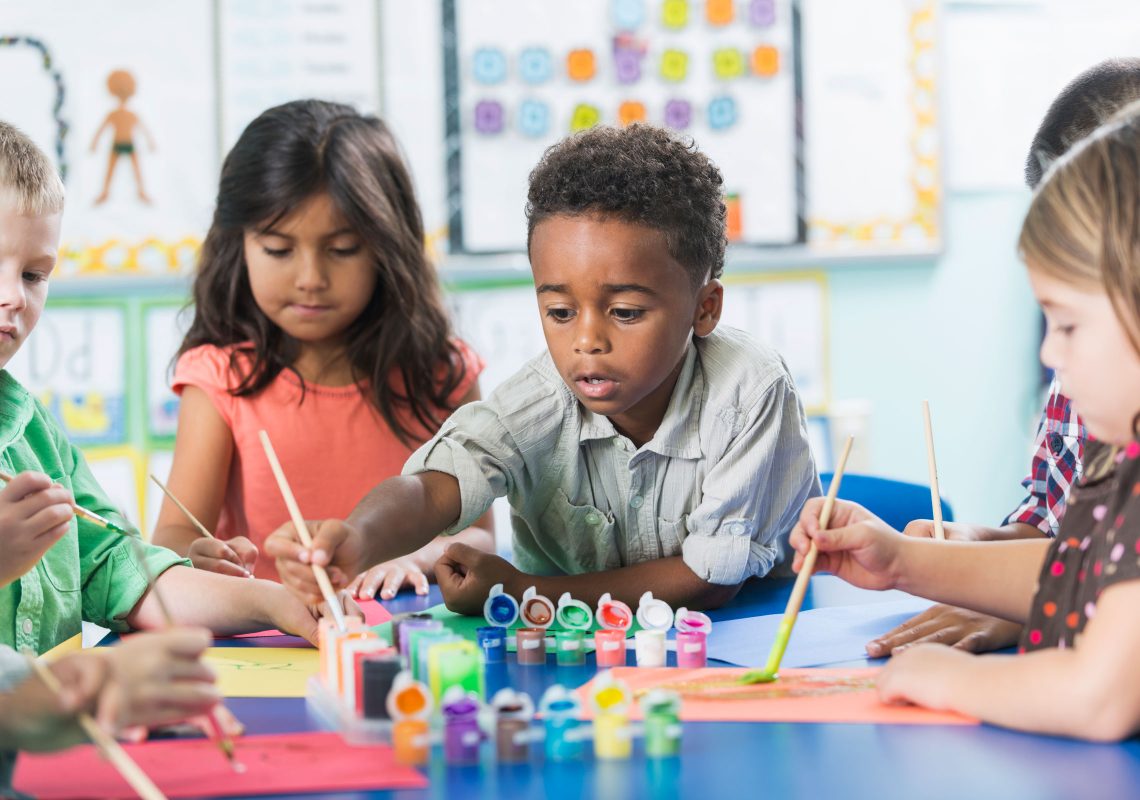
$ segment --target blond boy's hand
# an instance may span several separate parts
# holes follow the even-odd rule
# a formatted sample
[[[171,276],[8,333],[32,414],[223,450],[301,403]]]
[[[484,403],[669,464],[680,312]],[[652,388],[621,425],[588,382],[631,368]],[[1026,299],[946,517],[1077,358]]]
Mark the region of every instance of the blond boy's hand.
[[[435,575],[447,608],[458,613],[467,614],[481,614],[490,589],[496,584],[512,585],[517,582],[521,574],[515,567],[502,558],[462,543],[455,543],[448,546],[436,564]]]
[[[71,492],[55,484],[49,476],[38,472],[23,472],[18,475],[0,491],[0,587],[8,585],[32,569],[48,550],[67,533],[73,516]]]
[[[291,522],[286,523],[269,536],[265,543],[265,553],[274,559],[281,582],[309,605],[317,605],[324,601],[312,569],[313,563],[325,567],[334,588],[345,588],[359,571],[363,553],[363,537],[357,529],[340,520],[305,522],[314,541],[311,550],[302,545],[295,527]]]
[[[202,537],[192,541],[187,554],[195,568],[238,577],[251,577],[258,555],[258,548],[247,537],[236,537],[226,540]]]

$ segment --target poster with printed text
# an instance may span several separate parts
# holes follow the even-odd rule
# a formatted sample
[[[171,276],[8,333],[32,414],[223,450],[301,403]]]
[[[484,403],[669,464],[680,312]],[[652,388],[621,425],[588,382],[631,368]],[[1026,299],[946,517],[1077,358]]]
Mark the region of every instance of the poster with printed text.
[[[177,352],[190,321],[191,309],[182,314],[182,305],[154,305],[146,308],[144,312],[144,326],[146,334],[146,403],[149,435],[153,438],[163,439],[174,436],[177,427],[179,403],[178,398],[170,388],[170,380],[173,373],[173,358]]]
[[[545,149],[567,135],[599,124],[622,125],[642,121],[665,126],[690,137],[718,165],[724,176],[730,240],[756,244],[790,244],[800,239],[796,122],[796,42],[792,0],[545,0],[444,0],[447,93],[448,167],[451,250],[478,252],[521,250],[525,243],[524,210],[528,175]]]
[[[375,113],[379,110],[380,60],[376,3],[363,0],[220,0],[218,5],[223,148],[230,149],[248,123],[266,109],[295,99],[316,98],[348,104],[363,112]]]
[[[109,305],[84,307],[63,306],[46,309],[35,330],[7,365],[7,369],[44,403],[61,424],[69,440],[79,446],[124,443],[128,435],[128,384],[125,334],[126,320],[124,308]]]

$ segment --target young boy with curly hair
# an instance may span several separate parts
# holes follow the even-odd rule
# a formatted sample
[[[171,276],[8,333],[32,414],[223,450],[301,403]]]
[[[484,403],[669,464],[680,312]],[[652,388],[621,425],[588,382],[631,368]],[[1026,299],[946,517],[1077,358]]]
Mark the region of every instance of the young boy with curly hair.
[[[766,574],[778,560],[801,505],[821,490],[808,444],[802,404],[781,356],[739,331],[718,327],[724,292],[725,212],[720,171],[694,145],[653,126],[601,127],[571,136],[549,150],[531,174],[527,207],[528,248],[548,352],[532,360],[487,399],[464,406],[406,463],[403,475],[377,485],[345,521],[327,520],[316,525],[313,549],[301,548],[291,525],[282,526],[266,543],[284,582],[304,597],[319,597],[308,562],[324,564],[341,585],[365,567],[413,551],[438,534],[461,530],[484,513],[496,497],[508,496],[512,510],[515,564],[458,543],[450,545],[435,569],[444,598],[452,610],[477,613],[494,583],[518,597],[531,584],[550,598],[565,592],[592,604],[605,592],[632,604],[647,590],[676,605],[712,608],[731,599],[745,579]]]

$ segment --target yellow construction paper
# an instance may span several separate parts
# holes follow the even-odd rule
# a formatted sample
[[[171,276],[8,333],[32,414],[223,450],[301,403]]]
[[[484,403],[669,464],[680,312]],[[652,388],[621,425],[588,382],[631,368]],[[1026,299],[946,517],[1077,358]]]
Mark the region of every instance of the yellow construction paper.
[[[224,697],[305,697],[307,679],[319,671],[319,652],[314,648],[222,647],[208,649],[204,659],[217,674],[217,684]]]

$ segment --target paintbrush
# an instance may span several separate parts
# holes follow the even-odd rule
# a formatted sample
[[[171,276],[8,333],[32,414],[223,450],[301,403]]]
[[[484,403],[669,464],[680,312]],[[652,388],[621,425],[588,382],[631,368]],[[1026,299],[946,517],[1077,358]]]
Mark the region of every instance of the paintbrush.
[[[764,668],[759,670],[751,670],[740,677],[738,682],[743,684],[764,683],[776,680],[780,664],[788,644],[792,630],[797,618],[818,554],[816,543],[812,540],[809,551],[804,560],[790,596],[781,622]],[[827,530],[830,517],[853,441],[853,437],[849,437],[837,465],[820,515],[819,524],[820,530]]]
[[[102,527],[111,531],[125,535],[130,535],[127,531],[120,526],[94,512],[88,510],[77,504],[72,500],[71,505],[73,510],[76,515]],[[0,470],[0,479],[9,484],[15,477]]]
[[[142,543],[139,537],[129,536],[136,561],[138,561],[147,583],[148,588],[155,598],[167,627],[175,627],[173,617],[157,585],[156,577],[146,559],[146,555],[142,548]],[[236,758],[235,748],[232,738],[227,735],[218,717],[218,709],[214,708],[206,715],[218,746],[235,772],[245,772],[245,767]]]
[[[148,476],[188,519],[206,539],[217,539],[176,496],[152,473]],[[252,573],[246,568],[244,564],[240,564],[247,576],[252,577]]]
[[[312,549],[313,542],[298,505],[285,476],[272,444],[265,430],[260,430],[259,436],[293,523],[304,546]],[[345,632],[347,628],[344,615],[327,573],[323,566],[311,563],[312,571],[326,603],[340,632]]]
[[[944,540],[945,536],[937,471],[929,401],[923,400],[923,409],[931,489],[932,509],[934,528],[934,539]]]

